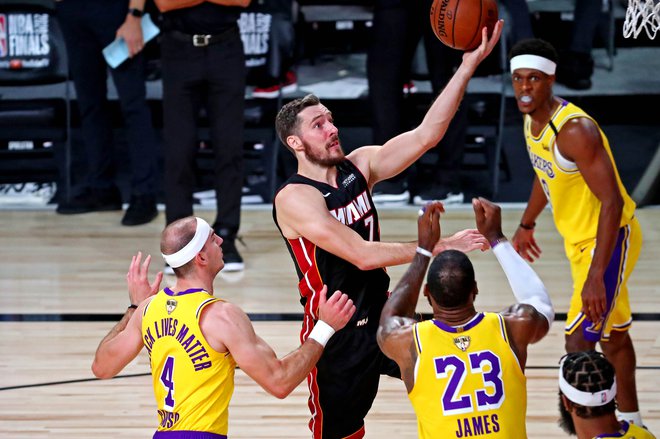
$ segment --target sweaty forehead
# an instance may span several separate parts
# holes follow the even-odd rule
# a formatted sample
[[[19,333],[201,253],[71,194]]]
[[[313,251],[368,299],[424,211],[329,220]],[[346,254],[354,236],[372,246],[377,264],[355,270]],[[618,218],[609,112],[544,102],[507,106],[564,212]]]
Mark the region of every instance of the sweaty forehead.
[[[322,116],[326,116],[331,114],[327,107],[322,104],[319,104],[304,108],[299,114],[299,116],[303,123],[311,121],[318,117]]]

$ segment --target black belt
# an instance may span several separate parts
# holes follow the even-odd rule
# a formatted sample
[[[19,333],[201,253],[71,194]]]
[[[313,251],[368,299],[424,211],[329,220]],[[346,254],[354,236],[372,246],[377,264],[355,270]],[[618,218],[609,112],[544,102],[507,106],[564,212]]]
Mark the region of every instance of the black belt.
[[[202,34],[189,34],[176,30],[171,30],[167,32],[167,34],[177,40],[190,43],[196,47],[205,47],[228,39],[232,36],[237,34],[235,27],[232,27],[219,34],[214,35]]]

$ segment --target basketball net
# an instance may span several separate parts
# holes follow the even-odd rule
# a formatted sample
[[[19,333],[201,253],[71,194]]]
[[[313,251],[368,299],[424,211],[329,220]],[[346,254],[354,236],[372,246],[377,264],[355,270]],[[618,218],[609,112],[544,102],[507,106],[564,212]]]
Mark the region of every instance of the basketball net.
[[[623,36],[626,38],[637,38],[643,29],[645,30],[647,35],[650,39],[654,39],[656,34],[660,29],[660,2],[656,3],[657,0],[628,0],[628,4],[626,12],[625,19],[623,26]]]

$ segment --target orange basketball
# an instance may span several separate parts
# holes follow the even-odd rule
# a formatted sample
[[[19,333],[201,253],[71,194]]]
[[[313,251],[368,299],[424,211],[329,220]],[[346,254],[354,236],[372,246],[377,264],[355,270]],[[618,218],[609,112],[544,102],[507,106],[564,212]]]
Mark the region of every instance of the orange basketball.
[[[496,0],[434,0],[430,12],[431,26],[437,38],[446,45],[455,49],[466,51],[474,50],[481,42],[481,30],[487,26],[489,37],[498,19],[498,9]]]

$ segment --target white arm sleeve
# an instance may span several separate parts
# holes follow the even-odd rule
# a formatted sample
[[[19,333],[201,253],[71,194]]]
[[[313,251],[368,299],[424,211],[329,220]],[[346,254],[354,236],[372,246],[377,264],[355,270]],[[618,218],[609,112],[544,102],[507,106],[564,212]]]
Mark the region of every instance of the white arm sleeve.
[[[522,258],[508,241],[504,241],[499,243],[493,248],[493,252],[501,266],[509,282],[517,302],[531,305],[548,320],[549,325],[554,321],[554,310],[546,289],[542,281],[533,269]]]

